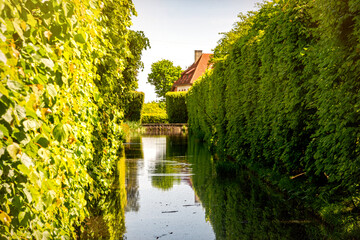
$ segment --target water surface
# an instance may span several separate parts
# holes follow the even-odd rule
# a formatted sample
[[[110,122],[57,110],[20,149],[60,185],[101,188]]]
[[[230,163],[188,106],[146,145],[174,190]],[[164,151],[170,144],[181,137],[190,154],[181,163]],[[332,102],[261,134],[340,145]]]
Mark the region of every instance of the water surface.
[[[188,162],[187,145],[187,138],[179,136],[144,136],[133,140],[126,147],[126,177],[127,203],[125,216],[126,222],[125,226],[126,228],[125,238],[132,239],[216,239],[210,223],[206,221],[205,212],[193,188],[192,177],[193,176],[192,165]]]
[[[204,144],[195,140],[179,136],[142,136],[134,139],[125,146],[125,155],[126,175],[125,180],[127,199],[127,204],[125,208],[125,228],[124,239],[326,239],[325,228],[312,212],[304,208],[300,202],[288,199],[283,194],[264,183],[247,170],[230,170],[215,164],[211,155]],[[222,175],[218,174],[221,169]]]

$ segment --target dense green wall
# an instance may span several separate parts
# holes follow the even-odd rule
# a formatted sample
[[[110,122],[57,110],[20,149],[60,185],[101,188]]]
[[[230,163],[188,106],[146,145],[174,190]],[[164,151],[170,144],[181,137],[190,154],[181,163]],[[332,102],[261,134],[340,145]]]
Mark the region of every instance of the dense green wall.
[[[134,121],[140,121],[144,102],[144,98],[145,96],[143,92],[131,91],[129,94],[128,100],[128,104],[126,106],[125,112],[124,114],[125,120]]]
[[[168,121],[168,115],[167,117],[165,102],[152,102],[148,103],[145,103],[143,108],[142,117],[142,123],[167,123]]]
[[[283,186],[300,182],[305,184],[297,186],[296,194],[305,198],[314,194],[329,202],[347,199],[352,210],[358,203],[360,173],[357,169],[360,163],[359,146],[360,129],[359,80],[360,26],[359,1],[331,1],[289,0],[263,4],[258,11],[245,16],[236,24],[234,29],[225,35],[214,51],[214,68],[192,87],[188,95],[189,128],[191,132],[211,143],[219,156],[224,159],[229,155],[238,162],[254,169]],[[286,176],[284,180],[274,179],[277,175]]]
[[[187,123],[188,119],[188,116],[186,102],[186,92],[168,92],[166,95],[166,109],[168,116],[169,123]]]

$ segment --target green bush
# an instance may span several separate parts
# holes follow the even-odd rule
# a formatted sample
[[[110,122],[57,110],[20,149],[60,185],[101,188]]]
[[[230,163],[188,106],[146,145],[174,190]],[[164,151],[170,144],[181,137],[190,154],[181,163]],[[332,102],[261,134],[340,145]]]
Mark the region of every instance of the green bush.
[[[187,123],[188,119],[188,116],[186,102],[186,92],[168,92],[166,95],[166,109],[170,123]]]
[[[143,108],[142,117],[142,123],[167,123],[168,121],[168,117],[166,113],[165,107],[165,103],[163,102],[153,102],[149,103],[145,103]]]
[[[141,119],[141,115],[145,96],[143,92],[131,91],[128,98],[128,103],[125,110],[124,115],[125,120],[130,121],[140,121]]]

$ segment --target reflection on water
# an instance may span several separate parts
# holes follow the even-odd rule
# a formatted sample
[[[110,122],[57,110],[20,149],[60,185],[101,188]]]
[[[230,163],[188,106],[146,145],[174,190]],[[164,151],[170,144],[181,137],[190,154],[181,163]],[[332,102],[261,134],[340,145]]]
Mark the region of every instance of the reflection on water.
[[[114,171],[113,180],[110,193],[106,196],[100,196],[90,211],[91,217],[87,219],[84,228],[84,230],[79,237],[81,239],[98,239],[96,240],[104,239],[108,239],[113,240],[122,239],[125,231],[125,212],[124,210],[127,202],[126,200],[125,177],[125,157],[123,153],[123,157],[119,158],[116,164],[116,170]]]
[[[106,205],[107,211],[100,217],[99,224],[103,221],[107,226],[107,232],[102,239],[238,239],[327,239],[325,227],[308,211],[298,202],[288,199],[261,181],[247,170],[238,170],[236,177],[233,171],[227,171],[223,169],[220,177],[211,156],[203,144],[194,140],[179,136],[143,136],[136,138],[132,138],[130,142],[125,144],[125,151],[126,159],[122,158],[119,162],[118,171],[113,184],[113,193],[107,198]]]
[[[189,146],[192,157],[188,159],[192,164],[194,174],[193,179],[194,187],[206,211],[206,218],[211,222],[217,239],[326,239],[324,228],[315,217],[312,213],[303,208],[299,202],[285,198],[282,194],[265,184],[247,170],[239,170],[235,177],[232,170],[228,177],[223,172],[222,177],[217,176],[215,167],[211,160],[211,156],[205,147],[194,140],[190,138]]]
[[[206,221],[204,209],[199,203],[192,186],[191,177],[193,175],[191,166],[188,162],[187,155],[187,138],[180,136],[144,136],[139,139],[132,139],[132,142],[126,147],[127,165],[126,173],[127,190],[135,194],[128,195],[128,203],[137,202],[137,209],[128,207],[125,214],[126,222],[126,229],[125,238],[130,239],[215,239],[215,237],[210,223]],[[143,154],[134,154],[134,147],[139,145],[143,146],[137,149]],[[128,153],[131,153],[130,158]]]

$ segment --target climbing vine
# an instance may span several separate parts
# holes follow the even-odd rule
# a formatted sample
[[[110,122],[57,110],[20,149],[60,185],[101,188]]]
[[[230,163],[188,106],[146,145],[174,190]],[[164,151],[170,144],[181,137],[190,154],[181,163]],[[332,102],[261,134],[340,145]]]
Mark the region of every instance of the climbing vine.
[[[122,75],[125,69],[130,72],[130,59],[140,60],[137,56],[142,52],[131,50],[129,41],[131,18],[136,13],[131,0],[82,1],[74,0],[42,1],[35,0],[1,0],[0,5],[0,157],[0,238],[25,239],[37,239],[58,238],[75,239],[82,229],[81,225],[92,205],[100,199],[100,195],[107,192],[111,183],[110,177],[116,168],[114,163],[117,159],[123,133],[120,126],[123,115],[122,102],[126,93],[135,83],[135,78]],[[142,49],[148,46],[145,37],[139,32],[145,44]],[[133,63],[131,66],[138,69],[139,63]]]

